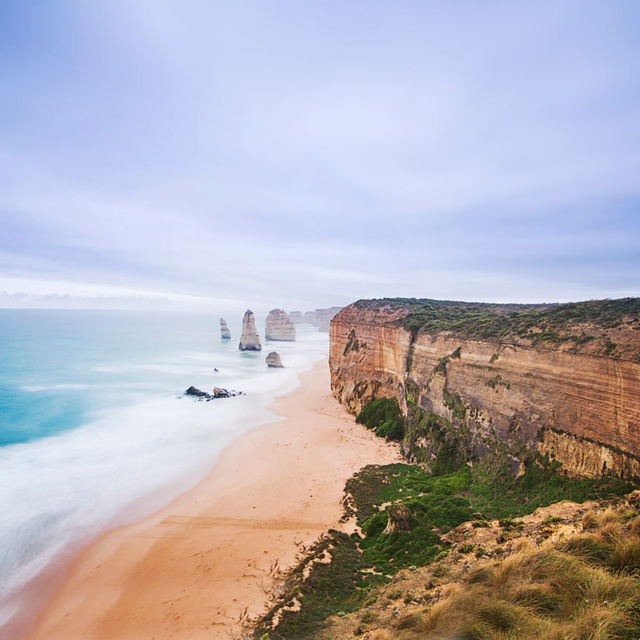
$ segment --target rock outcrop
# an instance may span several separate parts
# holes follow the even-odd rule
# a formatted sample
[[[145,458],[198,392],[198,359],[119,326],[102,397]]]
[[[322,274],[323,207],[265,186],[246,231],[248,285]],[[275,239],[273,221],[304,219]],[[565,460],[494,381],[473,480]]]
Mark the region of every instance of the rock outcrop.
[[[185,391],[185,395],[193,396],[196,397],[201,398],[205,398],[209,396],[209,394],[193,386],[191,386]]]
[[[328,332],[330,323],[332,319],[341,309],[341,307],[331,307],[329,308],[318,308],[313,311],[306,312],[302,318],[302,321],[317,327],[321,332]]]
[[[231,335],[226,321],[224,318],[220,318],[221,339],[226,340],[227,340],[231,339]]]
[[[640,479],[640,298],[547,306],[489,305],[413,300],[360,301],[343,309],[331,322],[330,339],[331,387],[336,398],[355,414],[370,400],[382,397],[396,398],[408,421],[402,448],[409,459],[429,463],[443,443],[460,447],[465,458],[472,460],[498,449],[507,454],[515,471],[526,453],[536,451],[561,463],[570,472],[593,477],[606,474]]]
[[[192,396],[199,400],[204,400],[209,401],[213,399],[234,397],[240,395],[244,395],[243,391],[236,391],[218,387],[214,387],[212,395],[193,386],[191,386],[185,391],[185,395]]]
[[[288,314],[289,315],[289,319],[295,324],[299,324],[303,322],[303,316],[301,312],[299,311],[293,311]]]
[[[281,309],[272,309],[267,316],[265,324],[265,339],[275,341],[295,341],[296,333],[295,326],[285,311]]]
[[[247,310],[244,315],[242,326],[242,332],[239,344],[239,350],[244,351],[261,351],[261,343],[256,329],[255,320],[255,316],[251,310]]]
[[[275,351],[269,353],[265,359],[266,363],[268,367],[277,368],[283,368],[284,366],[281,361],[280,355]]]

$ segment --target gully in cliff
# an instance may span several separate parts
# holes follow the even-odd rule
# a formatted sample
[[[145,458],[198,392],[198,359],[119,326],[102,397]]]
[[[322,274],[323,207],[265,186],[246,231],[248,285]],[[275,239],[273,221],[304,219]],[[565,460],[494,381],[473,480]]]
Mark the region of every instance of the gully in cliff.
[[[261,351],[261,343],[256,329],[255,320],[255,316],[251,310],[247,310],[244,314],[242,328],[242,332],[239,344],[239,351]]]

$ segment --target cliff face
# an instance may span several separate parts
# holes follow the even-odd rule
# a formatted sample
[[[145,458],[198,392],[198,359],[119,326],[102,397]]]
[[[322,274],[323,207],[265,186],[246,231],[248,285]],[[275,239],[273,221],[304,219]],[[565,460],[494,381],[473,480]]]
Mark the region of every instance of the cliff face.
[[[575,309],[576,322],[558,321],[560,305],[552,308],[528,308],[523,312],[526,323],[541,321],[547,340],[540,339],[541,329],[531,323],[522,331],[521,309],[509,309],[509,315],[499,319],[499,336],[478,337],[478,324],[494,322],[481,314],[503,313],[496,305],[483,310],[468,328],[457,316],[438,321],[446,328],[438,332],[437,316],[416,315],[411,302],[369,301],[346,306],[330,323],[330,361],[332,390],[337,399],[355,414],[372,398],[395,397],[410,421],[403,445],[408,458],[428,462],[433,457],[438,438],[462,443],[466,457],[472,459],[501,448],[511,459],[515,468],[525,452],[535,449],[562,463],[567,470],[587,476],[612,475],[640,478],[640,364],[635,361],[640,343],[640,315],[637,304],[623,306],[619,319],[604,320],[597,313],[585,321]],[[446,433],[433,434],[435,428]]]

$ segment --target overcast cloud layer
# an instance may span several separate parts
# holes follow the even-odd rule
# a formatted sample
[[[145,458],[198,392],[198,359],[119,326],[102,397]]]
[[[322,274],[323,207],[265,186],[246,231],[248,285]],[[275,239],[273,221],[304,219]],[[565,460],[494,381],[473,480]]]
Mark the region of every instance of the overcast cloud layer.
[[[152,0],[27,2],[1,2],[0,8],[0,306],[157,306],[189,308],[239,304],[309,308],[347,303],[360,297],[406,296],[507,301],[554,301],[640,294],[640,2],[299,2],[197,2]]]

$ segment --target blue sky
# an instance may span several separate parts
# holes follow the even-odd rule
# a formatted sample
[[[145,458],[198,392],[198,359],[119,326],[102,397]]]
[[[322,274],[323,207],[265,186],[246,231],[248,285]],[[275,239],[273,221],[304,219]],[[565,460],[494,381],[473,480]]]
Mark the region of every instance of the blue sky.
[[[158,306],[205,309],[217,305],[311,307],[345,303],[361,297],[406,296],[505,301],[557,301],[640,294],[640,2],[370,2],[211,2],[146,0],[5,2],[0,7],[0,306]]]

